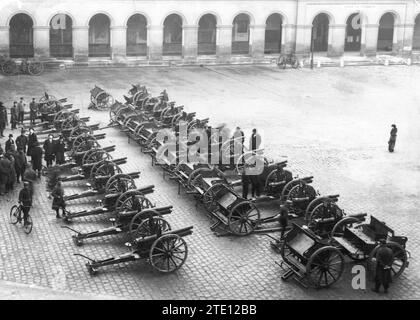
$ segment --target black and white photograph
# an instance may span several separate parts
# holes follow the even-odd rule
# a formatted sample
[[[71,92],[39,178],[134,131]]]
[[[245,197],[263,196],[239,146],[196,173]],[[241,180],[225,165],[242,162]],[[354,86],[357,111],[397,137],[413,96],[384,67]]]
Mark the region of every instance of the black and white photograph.
[[[239,315],[245,319],[259,314],[263,308],[257,301],[276,303],[287,300],[420,300],[420,0],[0,0],[0,300],[132,300],[164,303],[151,314],[191,318]],[[204,303],[205,307],[194,306],[194,301]]]

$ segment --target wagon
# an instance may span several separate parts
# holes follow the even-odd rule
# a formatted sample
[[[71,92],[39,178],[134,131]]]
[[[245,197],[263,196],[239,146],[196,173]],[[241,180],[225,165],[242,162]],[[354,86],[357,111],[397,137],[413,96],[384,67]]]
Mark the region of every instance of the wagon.
[[[88,108],[93,108],[97,110],[104,110],[108,109],[113,105],[114,101],[113,97],[111,95],[101,88],[95,85],[95,86],[91,91],[90,89],[91,98],[90,96],[91,102]]]
[[[74,254],[80,256],[89,260],[86,266],[91,275],[97,274],[98,268],[110,265],[140,260],[147,260],[154,270],[163,273],[170,273],[179,269],[186,261],[188,253],[188,248],[184,237],[192,234],[193,226],[164,232],[160,232],[147,236],[138,238],[132,242],[125,243],[127,247],[131,248],[131,251],[121,255],[100,260],[95,260],[79,253]]]

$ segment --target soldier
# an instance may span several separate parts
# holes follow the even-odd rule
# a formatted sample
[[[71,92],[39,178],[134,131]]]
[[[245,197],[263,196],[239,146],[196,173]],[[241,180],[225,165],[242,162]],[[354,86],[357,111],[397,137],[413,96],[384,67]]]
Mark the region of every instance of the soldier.
[[[4,130],[8,124],[7,110],[6,109],[3,104],[4,103],[0,101],[0,136],[3,137],[4,137],[3,132],[4,134]]]
[[[13,138],[13,134],[9,134],[9,139],[6,141],[5,146],[5,152],[8,153],[13,147],[13,151],[17,150],[16,149],[15,146],[15,142]]]
[[[252,134],[250,138],[250,146],[249,148],[250,150],[256,152],[254,151],[258,150],[261,144],[261,137],[259,133],[257,133],[257,129],[254,128],[252,131]]]
[[[16,100],[11,108],[10,113],[11,130],[16,129],[16,125],[18,122],[18,114],[17,103]]]
[[[396,143],[397,132],[397,128],[395,124],[392,124],[391,126],[392,128],[390,132],[390,138],[388,142],[388,148],[389,152],[394,152],[395,143]]]
[[[48,168],[49,167],[52,165],[55,155],[54,157],[55,147],[55,143],[53,139],[53,135],[51,134],[49,134],[47,139],[44,141],[43,148],[45,152],[44,157],[45,160]]]
[[[386,240],[382,239],[378,241],[380,245],[373,260],[374,263],[376,263],[375,286],[372,290],[375,292],[379,293],[381,285],[384,287],[384,293],[388,293],[389,284],[392,282],[391,271],[391,267],[394,259],[394,255],[393,250],[386,245]]]
[[[33,128],[32,127],[29,129],[28,144],[27,155],[32,156],[32,151],[35,146],[39,144],[38,143],[37,137],[35,133]]]
[[[60,207],[62,210],[62,215],[65,216],[65,208],[64,191],[61,185],[61,181],[57,181],[56,185],[51,194],[53,198],[52,207],[52,209],[56,211],[56,218],[60,218],[59,211]]]
[[[39,178],[41,177],[42,165],[42,155],[43,151],[38,142],[36,142],[36,143],[32,149],[31,152],[31,157],[32,167],[35,172],[37,172]]]
[[[17,149],[22,149],[25,154],[26,150],[28,143],[28,139],[24,132],[26,132],[24,128],[22,128],[21,131],[21,135],[17,137],[16,142]]]
[[[24,114],[24,106],[25,106],[23,97],[21,97],[19,103],[17,104],[18,116],[18,123],[22,124],[23,126]]]
[[[33,98],[32,101],[29,106],[30,108],[30,122],[32,125],[35,124],[35,120],[37,115],[38,109],[38,105],[35,100],[35,98]]]
[[[26,180],[24,183],[24,188],[20,191],[18,200],[20,205],[22,206],[23,215],[24,223],[25,227],[27,224],[27,220],[31,206],[32,206],[32,192],[30,187],[30,183]]]
[[[16,154],[15,159],[15,165],[16,177],[17,183],[20,183],[20,177],[23,181],[23,177],[27,164],[27,159],[25,154],[23,150],[20,148]]]

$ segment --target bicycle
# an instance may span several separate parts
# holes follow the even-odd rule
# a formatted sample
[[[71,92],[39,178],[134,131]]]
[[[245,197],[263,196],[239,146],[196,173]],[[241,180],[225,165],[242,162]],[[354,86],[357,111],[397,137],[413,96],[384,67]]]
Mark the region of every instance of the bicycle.
[[[18,223],[22,223],[23,219],[23,212],[22,205],[13,205],[10,211],[10,223],[14,225]],[[30,234],[32,230],[33,226],[33,222],[31,217],[28,213],[27,222],[27,223],[23,225],[24,232],[27,234]]]
[[[4,75],[9,76],[20,74],[27,74],[35,76],[41,75],[44,71],[44,64],[40,61],[35,60],[31,59],[15,60],[3,57],[0,57],[0,70]]]

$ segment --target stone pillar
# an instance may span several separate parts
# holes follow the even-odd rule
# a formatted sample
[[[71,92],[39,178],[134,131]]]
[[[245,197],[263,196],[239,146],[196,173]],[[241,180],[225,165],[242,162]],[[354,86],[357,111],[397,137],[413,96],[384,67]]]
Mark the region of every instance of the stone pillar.
[[[296,54],[306,56],[310,54],[311,41],[312,31],[312,25],[297,25],[296,28]]]
[[[232,42],[232,25],[217,25],[216,53],[218,61],[220,62],[224,62],[229,61],[231,56]]]
[[[124,61],[126,58],[126,50],[127,42],[126,44],[127,31],[127,27],[125,26],[115,26],[111,27],[111,36],[110,34],[111,40],[111,45],[112,59],[116,61],[116,62],[120,61]]]
[[[163,26],[159,25],[155,26],[149,26],[147,27],[148,31],[147,40],[148,52],[148,56],[149,60],[162,60],[163,38]]]
[[[49,53],[49,26],[34,26],[33,28],[34,50],[34,56],[38,58],[48,58],[50,54]]]
[[[364,49],[362,45],[362,53],[368,56],[371,55],[376,55],[377,50],[378,34],[379,24],[366,24],[365,27],[365,44]]]
[[[401,44],[401,54],[405,57],[410,56],[412,52],[413,46],[413,41],[415,24],[405,24],[402,29],[400,34],[401,34],[402,43]]]
[[[346,29],[346,25],[341,25],[335,24],[337,25],[330,25],[329,31],[331,34],[331,44],[329,44],[328,56],[342,56],[344,52],[345,38]]]
[[[260,58],[264,57],[265,37],[265,32],[266,26],[264,25],[252,25],[254,26],[250,26],[250,53],[253,58]]]
[[[9,26],[0,26],[0,55],[2,55],[8,57],[9,55]]]
[[[295,38],[296,40],[296,30],[294,25],[288,24],[283,24],[282,27],[281,49],[281,53],[289,54],[294,52],[295,51],[296,43]]]
[[[198,26],[193,26],[183,25],[183,38],[182,55],[184,59],[185,60],[192,61],[196,61],[198,53]]]
[[[73,26],[73,42],[74,60],[77,62],[82,62],[86,61],[87,63],[89,52],[89,27],[87,26]]]

